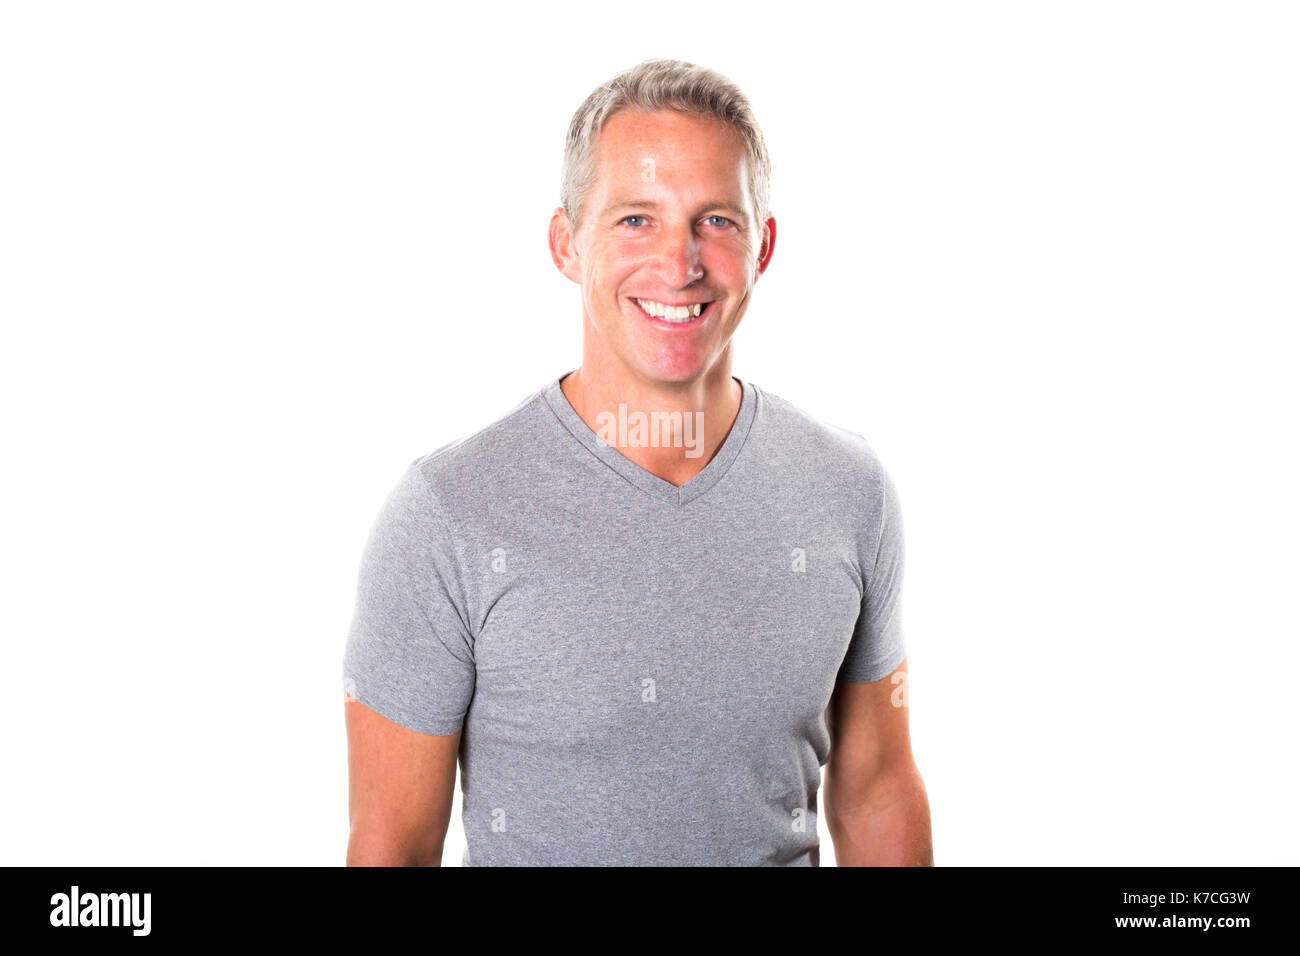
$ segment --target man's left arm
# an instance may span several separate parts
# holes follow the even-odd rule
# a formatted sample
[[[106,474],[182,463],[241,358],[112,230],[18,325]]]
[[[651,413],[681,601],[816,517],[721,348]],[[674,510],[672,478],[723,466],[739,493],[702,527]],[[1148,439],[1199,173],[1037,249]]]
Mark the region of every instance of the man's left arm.
[[[891,675],[869,683],[837,682],[826,714],[832,745],[825,769],[824,812],[839,866],[934,866],[929,804],[921,776],[912,755],[907,710],[907,662],[905,657]]]

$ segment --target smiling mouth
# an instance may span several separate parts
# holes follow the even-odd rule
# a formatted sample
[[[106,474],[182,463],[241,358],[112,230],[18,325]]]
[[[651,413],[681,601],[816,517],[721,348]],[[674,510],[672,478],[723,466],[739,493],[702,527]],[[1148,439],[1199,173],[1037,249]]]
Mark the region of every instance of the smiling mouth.
[[[702,316],[707,314],[714,300],[699,302],[674,304],[636,298],[632,300],[648,317],[669,323],[683,325],[692,323]]]

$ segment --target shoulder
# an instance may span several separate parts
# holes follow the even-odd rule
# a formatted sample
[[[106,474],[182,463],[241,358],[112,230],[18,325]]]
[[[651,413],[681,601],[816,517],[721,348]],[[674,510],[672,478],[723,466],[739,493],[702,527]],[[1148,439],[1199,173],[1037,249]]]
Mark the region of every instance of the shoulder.
[[[434,496],[455,498],[480,486],[489,478],[518,467],[520,457],[527,449],[536,445],[542,418],[546,413],[541,390],[531,393],[493,421],[472,433],[448,442],[415,458],[408,465],[407,480],[420,483]]]
[[[889,478],[883,462],[866,437],[860,432],[813,415],[794,403],[769,391],[756,387],[761,405],[767,441],[778,443],[778,449],[801,463],[806,470],[817,473],[832,484],[849,489],[862,489],[873,495],[881,495]]]
[[[779,462],[787,481],[792,474],[801,486],[803,500],[813,502],[835,527],[850,529],[856,541],[862,569],[873,568],[884,543],[894,547],[901,545],[901,509],[895,485],[880,456],[862,433],[812,415],[792,402],[768,392],[759,393],[764,419],[768,457]]]
[[[408,461],[388,495],[381,521],[385,524],[419,525],[434,529],[457,523],[449,516],[481,501],[501,475],[509,474],[518,468],[521,454],[534,445],[544,411],[539,404],[544,401],[540,391],[535,391],[486,425],[467,435],[447,442]]]

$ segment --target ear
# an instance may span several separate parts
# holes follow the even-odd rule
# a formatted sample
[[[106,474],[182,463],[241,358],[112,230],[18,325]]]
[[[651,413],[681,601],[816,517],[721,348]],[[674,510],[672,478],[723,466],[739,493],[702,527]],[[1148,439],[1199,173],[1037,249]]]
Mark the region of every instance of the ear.
[[[770,217],[761,228],[762,235],[758,258],[756,265],[756,273],[755,278],[765,272],[771,260],[776,240],[776,219]]]
[[[562,207],[556,207],[550,221],[548,236],[548,242],[554,264],[561,273],[576,283],[581,283],[581,266],[572,229],[567,216]]]

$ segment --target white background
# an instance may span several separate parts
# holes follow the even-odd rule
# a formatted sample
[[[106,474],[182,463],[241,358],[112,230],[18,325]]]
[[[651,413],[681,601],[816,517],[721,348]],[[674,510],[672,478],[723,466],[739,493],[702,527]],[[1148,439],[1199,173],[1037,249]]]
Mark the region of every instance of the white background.
[[[723,71],[750,95],[773,155],[777,250],[736,338],[736,374],[868,438],[897,483],[909,551],[904,602],[914,751],[930,797],[937,864],[1297,864],[1297,486],[1300,29],[1295,5],[1276,3],[574,3],[519,5],[237,2],[216,3],[9,3],[0,8],[0,388],[4,411],[0,862],[46,864],[342,864],[348,833],[341,660],[363,542],[384,497],[411,459],[486,424],[580,360],[577,288],[554,271],[545,244],[568,118],[595,84],[649,56],[677,56]],[[457,801],[444,859],[458,864],[463,838]]]

